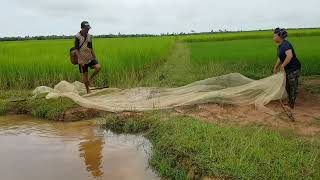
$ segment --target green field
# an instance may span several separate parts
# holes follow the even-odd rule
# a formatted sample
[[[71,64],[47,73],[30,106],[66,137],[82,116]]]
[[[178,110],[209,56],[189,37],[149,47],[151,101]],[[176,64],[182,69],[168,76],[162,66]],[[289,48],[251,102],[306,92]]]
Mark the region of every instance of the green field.
[[[185,79],[181,82],[190,83],[195,80],[224,74],[232,72],[239,72],[252,78],[261,78],[269,75],[276,59],[276,45],[273,43],[271,31],[228,33],[201,35],[195,35],[172,37],[128,38],[98,39],[94,39],[94,46],[98,59],[102,66],[102,71],[98,78],[94,83],[95,86],[99,86],[110,85],[114,87],[132,87],[145,84],[140,81],[149,78],[156,69],[168,60],[169,55],[175,52],[174,46],[175,42],[184,42],[187,44],[186,49],[187,56],[190,56],[190,66],[192,66],[192,73],[197,77]],[[41,85],[52,86],[62,80],[73,81],[81,79],[77,66],[72,65],[69,61],[69,49],[73,44],[73,40],[46,40],[38,41],[0,42],[0,64],[1,68],[0,75],[0,89],[31,89]],[[298,56],[301,60],[303,64],[303,75],[312,75],[319,74],[320,64],[318,60],[320,56],[318,42],[320,42],[320,29],[310,29],[308,30],[292,30],[288,31],[294,36],[289,38],[295,47]],[[149,85],[157,85],[160,83],[154,82]]]
[[[260,78],[269,76],[277,59],[276,53],[277,49],[276,45],[271,38],[269,39],[236,40],[231,41],[211,42],[200,42],[190,43],[189,45],[191,52],[191,62],[196,67],[200,67],[207,66],[208,69],[218,67],[219,71],[223,70],[224,73],[239,72],[249,77]],[[320,37],[294,37],[288,39],[294,46],[298,57],[303,65],[303,75],[313,75],[320,74],[320,61],[319,63],[320,55],[320,46],[318,45],[320,41]]]
[[[28,89],[43,85],[52,86],[63,80],[73,81],[81,79],[78,67],[71,64],[69,58],[69,50],[73,45],[73,40],[46,40],[44,41],[33,41],[11,42],[0,42],[0,89]],[[132,86],[143,77],[146,72],[154,68],[165,59],[171,48],[174,42],[172,38],[132,38],[124,39],[118,38],[116,39],[94,39],[94,48],[97,55],[98,59],[102,66],[102,71],[94,85],[99,86],[107,85],[127,87]]]
[[[179,37],[177,38],[180,40],[187,42],[198,42],[219,41],[235,40],[246,39],[264,39],[262,38],[268,39],[273,37],[273,31],[269,30],[265,30],[263,31],[242,32],[232,32],[216,33],[212,34],[194,35],[187,35]],[[291,29],[293,30],[288,30],[288,33],[290,37],[300,37],[315,36],[319,36],[320,34],[320,29]]]

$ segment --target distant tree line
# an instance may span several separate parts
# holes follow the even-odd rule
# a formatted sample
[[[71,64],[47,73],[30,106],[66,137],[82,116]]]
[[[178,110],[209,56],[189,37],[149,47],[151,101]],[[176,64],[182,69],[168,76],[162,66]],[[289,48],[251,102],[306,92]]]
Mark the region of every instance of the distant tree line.
[[[0,38],[0,41],[17,41],[34,40],[40,40],[57,39],[71,39],[75,37],[73,36],[68,36],[64,35],[60,36],[56,35],[51,35],[49,36],[27,36],[23,37],[19,36],[15,37],[4,37]]]
[[[267,30],[258,30],[246,31],[238,30],[240,31],[235,31],[221,30],[221,29],[217,31],[212,30],[207,32],[197,32],[194,30],[192,30],[188,33],[183,32],[177,33],[175,32],[171,33],[151,34],[124,34],[118,33],[118,34],[98,35],[94,35],[95,38],[119,38],[138,37],[147,37],[166,36],[179,36],[188,35],[207,34],[225,33],[244,32],[248,32],[265,31],[269,31]],[[75,37],[72,35],[50,35],[46,36],[28,36],[20,37],[22,36],[12,37],[0,37],[0,41],[17,41],[36,40],[44,40],[63,39],[72,39]],[[319,29],[317,28],[299,28],[302,29]]]
[[[118,34],[98,35],[94,35],[95,38],[120,38],[139,37],[147,37],[166,36],[190,35],[201,34],[206,34],[221,33],[232,32],[230,31],[224,30],[225,31],[219,30],[220,31],[201,32],[195,32],[193,29],[190,33],[180,32],[182,33],[177,33],[175,32],[171,33],[151,34],[124,34],[118,33]],[[47,36],[27,36],[21,37],[23,36],[11,37],[0,37],[0,41],[17,41],[36,40],[45,40],[64,39],[72,39],[75,37],[72,35],[51,35]],[[241,31],[232,31],[233,32],[243,32]]]
[[[0,37],[0,41],[18,41],[35,40],[46,40],[63,39],[73,39],[74,37],[74,35],[51,35],[47,36],[27,36],[21,37],[23,36],[11,37]],[[158,36],[160,35],[148,34],[120,34],[120,33],[116,35],[115,34],[101,35],[94,35],[94,37],[99,38],[120,38],[137,37],[149,37]]]

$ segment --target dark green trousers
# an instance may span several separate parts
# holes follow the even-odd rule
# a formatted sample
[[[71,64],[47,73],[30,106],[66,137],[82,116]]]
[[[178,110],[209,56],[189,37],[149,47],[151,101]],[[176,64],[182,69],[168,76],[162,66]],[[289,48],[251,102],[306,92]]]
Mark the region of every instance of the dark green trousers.
[[[288,103],[289,107],[294,108],[296,99],[298,92],[298,82],[300,75],[301,69],[290,72],[287,72],[286,75],[286,89],[288,96]]]

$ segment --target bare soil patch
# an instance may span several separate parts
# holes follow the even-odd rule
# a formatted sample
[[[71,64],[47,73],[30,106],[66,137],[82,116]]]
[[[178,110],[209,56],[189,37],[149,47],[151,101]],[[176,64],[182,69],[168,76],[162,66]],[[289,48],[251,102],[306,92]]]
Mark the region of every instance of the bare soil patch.
[[[235,106],[231,105],[211,104],[204,104],[186,107],[180,107],[175,110],[180,114],[186,115],[202,119],[209,122],[228,123],[233,123],[239,125],[248,125],[252,124],[268,126],[268,127],[280,129],[291,129],[302,135],[314,135],[320,133],[320,100],[319,96],[312,94],[304,89],[301,90],[297,99],[295,110],[293,112],[295,119],[293,123],[287,115],[283,110],[279,101],[275,101],[268,104],[267,108],[277,113],[273,115],[261,111],[252,106]]]

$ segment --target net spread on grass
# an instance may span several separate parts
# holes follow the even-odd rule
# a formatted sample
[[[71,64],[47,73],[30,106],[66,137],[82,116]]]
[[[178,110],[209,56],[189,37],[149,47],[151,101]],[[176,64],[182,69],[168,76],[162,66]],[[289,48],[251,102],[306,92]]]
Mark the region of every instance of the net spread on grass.
[[[89,94],[85,94],[85,85],[79,82],[70,83],[63,80],[53,88],[42,86],[38,87],[34,90],[35,98],[44,95],[48,99],[62,97],[70,98],[73,101],[83,107],[112,112],[133,111],[146,111],[173,108],[180,106],[208,103],[218,103],[240,105],[254,105],[259,108],[264,108],[266,104],[273,100],[277,100],[285,96],[285,73],[280,73],[258,80],[254,80],[246,77],[238,73],[233,73],[225,75],[211,78],[195,82],[182,87],[172,88],[148,87],[142,87],[130,89],[126,89],[108,88],[96,90]]]

